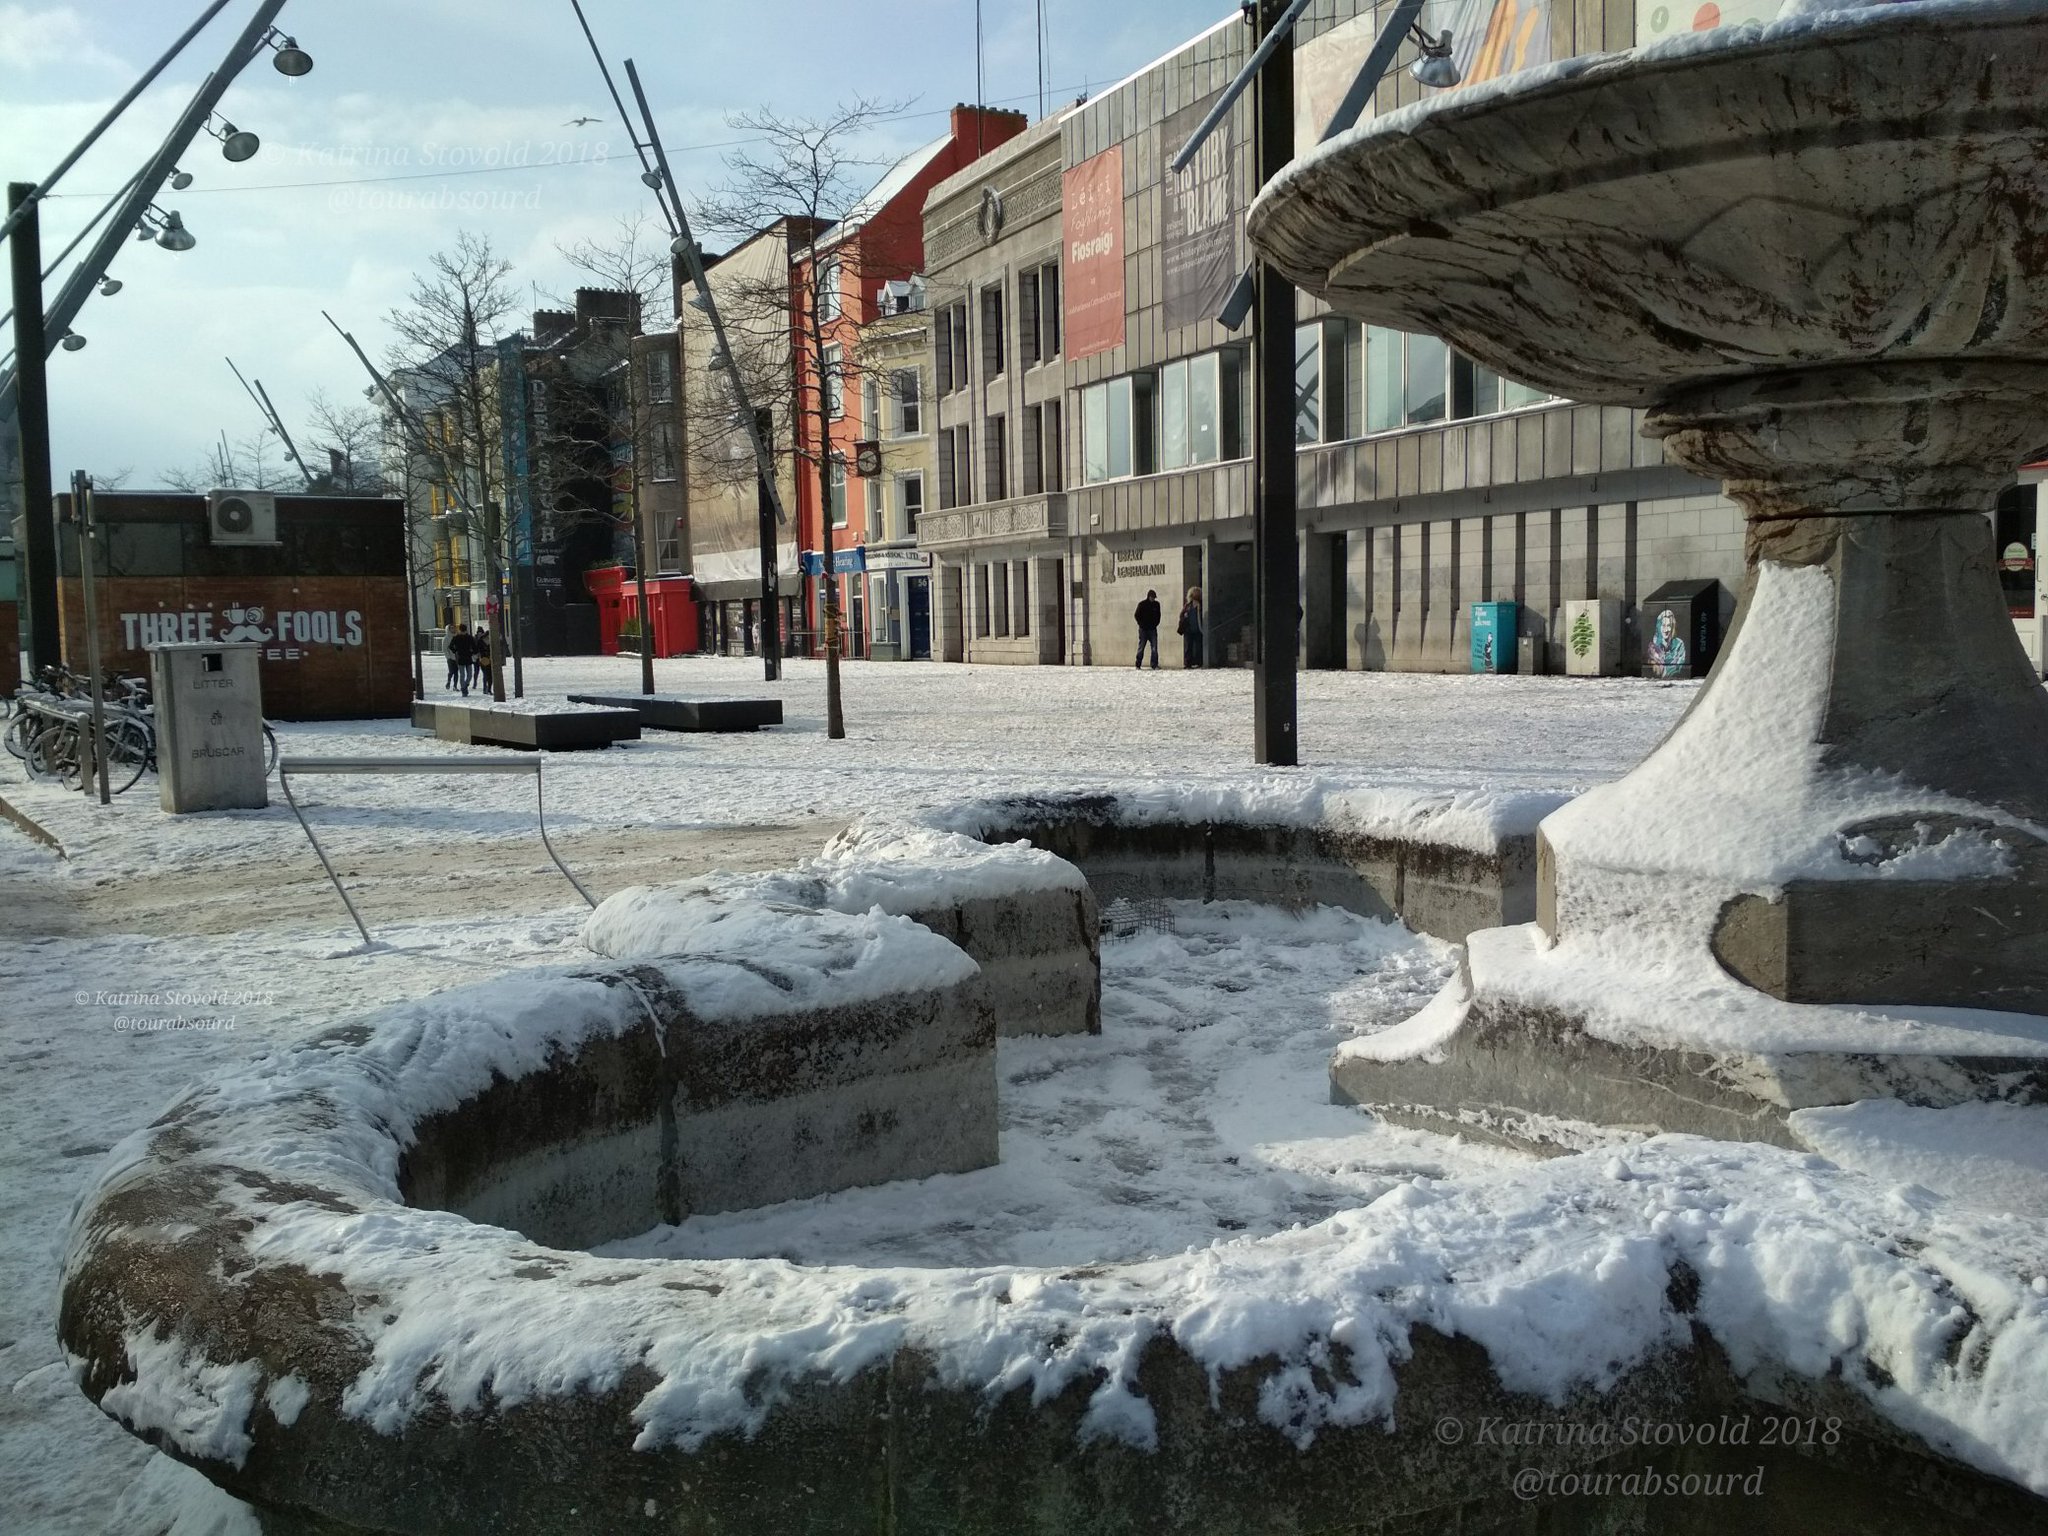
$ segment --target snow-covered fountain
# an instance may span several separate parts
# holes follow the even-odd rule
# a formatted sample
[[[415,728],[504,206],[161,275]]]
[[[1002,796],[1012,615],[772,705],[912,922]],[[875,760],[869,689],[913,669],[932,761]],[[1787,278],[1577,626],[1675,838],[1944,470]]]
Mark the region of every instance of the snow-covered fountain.
[[[1100,1023],[1099,898],[1329,902],[1471,942],[1471,978],[1419,1021],[1444,1057],[1538,914],[1584,975],[1632,975],[1644,929],[1666,936],[1665,973],[1703,998],[1761,997],[1772,901],[1863,899],[1862,921],[1901,921],[1937,890],[2024,894],[2033,804],[1982,751],[1932,755],[1902,711],[1878,709],[1837,632],[1892,600],[1969,625],[1983,551],[1965,510],[2024,446],[2040,323],[2027,283],[2041,212],[2020,197],[2048,102],[2048,5],[1903,9],[1849,25],[1724,38],[1695,57],[1592,62],[1361,131],[1305,164],[1255,210],[1257,237],[1342,305],[1450,334],[1486,360],[1588,399],[1655,396],[1686,454],[1803,453],[1810,475],[1735,475],[1759,513],[1760,575],[1723,674],[1664,751],[1707,798],[1674,811],[1661,768],[1534,828],[1510,818],[1449,834],[1158,793],[979,809],[852,835],[797,871],[614,897],[585,931],[606,964],[495,980],[376,1014],[198,1088],[119,1148],[77,1209],[59,1327],[81,1387],[108,1413],[248,1503],[267,1532],[943,1532],[953,1536],[1470,1531],[1560,1530],[2029,1531],[2048,1492],[2040,1387],[2048,1354],[2048,1248],[2040,1224],[1993,1219],[1775,1147],[1671,1139],[1461,1179],[1407,1179],[1337,1215],[1132,1262],[895,1266],[622,1256],[606,1245],[700,1210],[976,1168],[994,1159],[998,1036],[1090,1036]],[[1960,680],[1901,640],[1896,687],[1946,706],[1951,745],[1995,707],[2040,708],[2012,676]],[[1928,281],[1969,219],[1982,228],[1977,306],[1959,333]],[[1820,977],[1809,915],[1788,922],[1786,1010]],[[2025,957],[1948,1003],[2013,1007]],[[1812,236],[1796,250],[1767,242],[1792,204]],[[1562,1039],[1593,1027],[1561,1004],[1543,1015]],[[1757,984],[1697,976],[1695,948]],[[1898,1029],[1984,1028],[1983,1013]],[[1770,811],[1749,840],[1728,819]]]
[[[1928,1106],[2048,1095],[2048,699],[2025,663],[1997,584],[1988,507],[2048,438],[2047,10],[2035,3],[1894,5],[1785,20],[1763,32],[1687,37],[1629,57],[1576,59],[1493,92],[1455,93],[1296,162],[1251,211],[1251,239],[1288,274],[1347,314],[1444,336],[1492,367],[1578,400],[1642,406],[1673,459],[1721,481],[1747,513],[1749,570],[1732,639],[1693,709],[1640,768],[1550,816],[1540,830],[1539,923],[1477,936],[1462,981],[1412,1026],[1343,1056],[1333,1074],[1340,1094],[1433,1124],[1477,1124],[1534,1144],[1579,1121],[1798,1143],[1787,1117],[1804,1107],[1891,1095]]]

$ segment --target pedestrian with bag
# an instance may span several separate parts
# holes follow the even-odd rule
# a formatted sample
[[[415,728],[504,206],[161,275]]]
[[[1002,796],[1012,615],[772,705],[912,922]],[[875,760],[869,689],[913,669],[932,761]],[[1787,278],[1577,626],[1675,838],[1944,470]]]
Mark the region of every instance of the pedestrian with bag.
[[[491,688],[491,676],[493,659],[491,635],[485,625],[479,624],[476,630],[474,643],[476,684],[480,691],[489,692]]]
[[[1135,606],[1134,615],[1138,630],[1138,646],[1135,667],[1142,668],[1148,644],[1151,651],[1151,665],[1154,670],[1159,668],[1158,632],[1162,616],[1162,609],[1155,590],[1148,589],[1144,599]]]
[[[1201,588],[1190,587],[1177,623],[1177,633],[1183,638],[1183,666],[1188,669],[1200,668],[1203,664],[1203,621]]]

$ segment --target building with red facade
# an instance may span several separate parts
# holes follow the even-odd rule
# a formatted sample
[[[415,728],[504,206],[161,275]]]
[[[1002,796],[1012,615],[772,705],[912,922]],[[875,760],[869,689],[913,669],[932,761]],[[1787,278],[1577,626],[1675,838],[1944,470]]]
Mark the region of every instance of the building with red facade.
[[[803,576],[793,653],[821,652],[824,624],[822,554],[829,524],[846,656],[867,656],[876,637],[891,635],[887,614],[870,614],[871,603],[894,603],[898,588],[892,577],[875,584],[868,573],[869,546],[914,546],[915,520],[930,462],[931,436],[918,421],[921,386],[891,354],[902,315],[923,308],[923,224],[924,200],[935,185],[1025,130],[1023,114],[960,105],[951,110],[948,133],[904,157],[831,229],[805,249],[793,250],[795,399],[804,405],[795,427],[797,517]],[[876,443],[872,474],[861,475],[855,444]],[[812,295],[818,296],[814,345]]]

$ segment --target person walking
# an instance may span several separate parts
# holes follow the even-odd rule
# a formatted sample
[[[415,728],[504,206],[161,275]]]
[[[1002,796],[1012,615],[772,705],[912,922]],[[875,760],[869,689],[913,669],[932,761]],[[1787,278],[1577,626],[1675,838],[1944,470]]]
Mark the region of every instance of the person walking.
[[[1189,669],[1200,668],[1203,663],[1203,621],[1201,588],[1190,587],[1177,623],[1177,632],[1183,639],[1183,666]]]
[[[474,643],[474,665],[476,677],[476,685],[480,691],[489,692],[491,688],[492,646],[490,633],[485,625],[479,624],[476,629]]]
[[[1148,589],[1145,598],[1135,607],[1134,616],[1138,630],[1138,646],[1135,667],[1142,668],[1148,644],[1151,651],[1151,665],[1154,670],[1159,668],[1158,631],[1162,616],[1162,610],[1155,590]]]
[[[452,627],[445,642],[448,671],[448,680],[444,689],[459,689],[463,695],[467,696],[474,651],[474,643],[466,629],[458,624]]]

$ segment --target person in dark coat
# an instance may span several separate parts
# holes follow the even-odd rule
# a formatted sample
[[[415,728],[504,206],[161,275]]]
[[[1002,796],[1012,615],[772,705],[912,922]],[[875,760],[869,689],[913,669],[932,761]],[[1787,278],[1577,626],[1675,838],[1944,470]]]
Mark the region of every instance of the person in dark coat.
[[[1200,668],[1203,663],[1203,622],[1201,588],[1190,587],[1177,623],[1177,632],[1183,637],[1183,666],[1189,669]]]
[[[488,692],[491,687],[492,643],[489,631],[483,624],[478,624],[474,639],[474,663],[476,674],[476,685],[480,690]]]
[[[1142,668],[1148,644],[1151,651],[1151,665],[1155,671],[1159,667],[1158,632],[1162,616],[1162,610],[1155,590],[1148,589],[1145,598],[1135,607],[1134,616],[1138,629],[1138,646],[1135,666]]]
[[[451,629],[444,645],[448,667],[448,679],[444,689],[458,688],[466,697],[474,655],[474,642],[466,629],[458,625]]]

